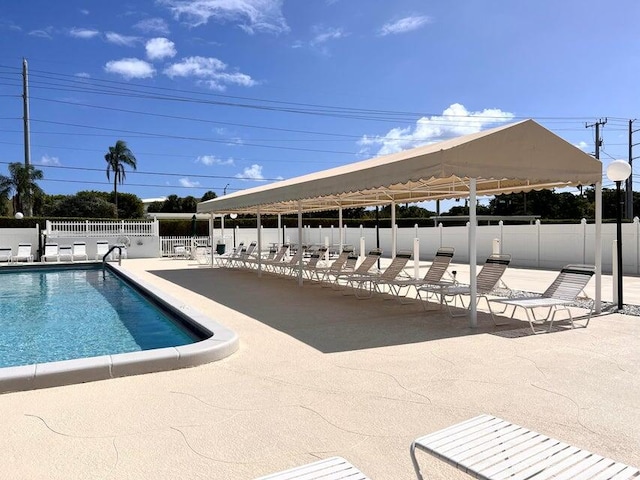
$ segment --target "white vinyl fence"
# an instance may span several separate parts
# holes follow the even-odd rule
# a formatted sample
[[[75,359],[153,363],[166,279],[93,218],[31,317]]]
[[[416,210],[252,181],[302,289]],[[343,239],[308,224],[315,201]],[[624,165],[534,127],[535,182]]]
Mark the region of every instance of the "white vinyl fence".
[[[497,225],[479,226],[477,232],[477,258],[480,263],[498,247],[502,253],[512,254],[512,265],[517,267],[550,269],[556,270],[570,263],[595,264],[595,225],[584,221],[579,224],[542,224],[538,221],[531,225],[505,225],[501,222]],[[424,261],[432,259],[439,246],[450,246],[456,248],[454,262],[468,262],[468,226],[442,226],[434,227],[397,228],[397,250],[414,250],[414,239],[418,239],[420,259]],[[624,275],[640,275],[640,221],[636,217],[633,222],[622,224]],[[343,244],[353,245],[358,253],[376,247],[376,228],[343,227]],[[337,249],[340,244],[340,232],[337,227],[313,228],[305,226],[302,233],[302,244],[325,244]],[[297,228],[283,227],[279,232],[277,228],[262,228],[262,247],[265,251],[273,243],[291,242],[299,243]],[[611,273],[613,241],[616,237],[616,224],[602,224],[602,262],[603,273]],[[225,229],[225,242],[228,249],[233,247],[233,238],[237,244],[242,241],[246,244],[257,239],[256,229],[248,228]],[[390,257],[392,237],[390,228],[380,228],[380,245],[386,257]]]

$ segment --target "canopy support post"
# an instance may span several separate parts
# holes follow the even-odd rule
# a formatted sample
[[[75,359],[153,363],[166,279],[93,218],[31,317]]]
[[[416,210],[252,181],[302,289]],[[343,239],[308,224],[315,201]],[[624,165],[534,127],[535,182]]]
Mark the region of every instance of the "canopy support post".
[[[338,254],[342,253],[343,245],[343,210],[341,204],[338,210],[339,233],[339,249]]]
[[[281,244],[285,243],[284,235],[284,231],[283,230],[283,235],[282,242],[280,242],[280,233],[282,229],[282,222],[281,215],[279,212],[277,215],[277,233],[276,237],[277,243],[277,248],[280,248]]]
[[[302,273],[303,269],[302,232],[302,202],[298,199],[298,252],[300,253],[299,257],[298,272],[298,285],[301,286],[303,285],[303,278]]]
[[[476,204],[477,182],[476,178],[470,178],[469,205],[469,254],[470,276],[470,328],[477,328],[477,281],[476,277],[477,265],[477,247],[476,243],[477,231]]]
[[[396,204],[394,199],[391,203],[391,232],[392,236],[391,241],[391,258],[394,259],[396,255],[397,245],[397,240],[396,217]]]
[[[601,284],[602,270],[602,182],[597,182],[595,185],[595,260],[595,299],[594,310],[596,314],[600,314],[602,309],[601,300],[601,292],[602,288]]]
[[[208,229],[209,231],[209,243],[208,247],[211,249],[210,252],[210,260],[209,264],[211,268],[213,268],[214,260],[213,253],[213,249],[214,241],[213,243],[214,229],[214,214],[212,211],[210,214]]]
[[[262,248],[262,237],[261,218],[260,207],[257,207],[257,249],[258,253],[257,258],[257,265],[258,277],[262,277],[262,266],[261,262],[262,254],[261,256]]]

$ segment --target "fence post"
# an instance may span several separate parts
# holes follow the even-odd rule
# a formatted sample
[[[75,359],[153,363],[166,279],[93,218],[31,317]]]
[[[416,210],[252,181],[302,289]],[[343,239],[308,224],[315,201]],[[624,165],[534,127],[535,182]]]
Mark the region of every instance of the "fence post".
[[[500,252],[501,254],[503,250],[504,252],[504,221],[502,220],[499,221],[500,233]]]
[[[418,280],[420,277],[420,240],[417,235],[416,235],[413,241],[414,268],[414,279]],[[416,226],[416,232],[417,230],[417,224]]]
[[[536,263],[538,268],[540,267],[540,257],[541,243],[540,245],[541,239],[540,237],[541,233],[541,229],[540,227],[541,223],[539,219],[536,219],[535,224],[537,232],[537,259]]]
[[[636,217],[633,217],[633,222],[636,227],[636,275],[640,273],[640,222],[640,218]]]
[[[364,257],[365,253],[365,240],[363,230],[363,225],[360,225],[360,257]]]
[[[439,230],[439,234],[440,238],[439,246],[442,247],[443,245],[443,225],[441,221],[438,226]]]
[[[582,263],[585,264],[586,262],[586,238],[587,220],[584,218],[582,218],[581,221],[583,232],[582,231],[583,243],[582,248],[583,252],[582,259]]]

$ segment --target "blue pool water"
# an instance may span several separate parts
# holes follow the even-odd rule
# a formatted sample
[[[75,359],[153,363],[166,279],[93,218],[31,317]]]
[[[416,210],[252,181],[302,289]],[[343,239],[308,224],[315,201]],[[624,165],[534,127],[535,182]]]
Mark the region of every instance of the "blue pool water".
[[[104,279],[102,269],[67,269],[53,270],[47,269],[43,271],[21,271],[0,273],[0,367],[22,365],[129,352],[189,344],[201,339],[173,321],[160,309],[115,275],[107,271]]]

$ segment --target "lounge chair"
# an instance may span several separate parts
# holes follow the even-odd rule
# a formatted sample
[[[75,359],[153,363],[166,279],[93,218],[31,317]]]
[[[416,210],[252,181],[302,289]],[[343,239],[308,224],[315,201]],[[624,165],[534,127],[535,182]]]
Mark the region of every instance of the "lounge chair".
[[[31,243],[19,243],[18,248],[16,255],[12,256],[11,259],[12,262],[18,262],[22,261],[27,262],[33,262],[33,255],[31,250],[32,246]]]
[[[379,279],[378,283],[380,287],[387,286],[389,289],[389,293],[396,297],[402,303],[402,299],[407,295],[411,287],[418,289],[423,286],[430,285],[451,286],[455,283],[453,280],[449,281],[442,279],[448,268],[453,257],[455,250],[453,247],[440,247],[437,252],[428,270],[422,279],[417,279],[397,277],[391,280],[383,279]],[[406,287],[406,292],[402,292]]]
[[[273,263],[272,266],[273,267],[272,272],[277,274],[284,275],[288,273],[291,274],[295,269],[299,268],[300,259],[304,256],[304,249],[298,249],[289,259],[288,261],[284,262]]]
[[[263,262],[264,271],[271,271],[275,272],[275,271],[283,262],[283,260],[289,249],[290,245],[287,243],[281,245],[278,251],[272,260]]]
[[[41,258],[41,261],[46,262],[50,259],[52,259],[59,263],[60,260],[58,243],[46,243],[44,249],[44,253]]]
[[[109,245],[108,241],[97,241],[96,244],[96,254],[95,259],[98,260],[102,260],[109,250]],[[111,255],[108,256],[111,257]]]
[[[548,321],[549,325],[547,331],[551,331],[556,314],[560,311],[567,311],[572,328],[575,328],[573,317],[570,307],[576,300],[595,273],[595,267],[591,265],[566,265],[549,287],[540,296],[524,296],[502,299],[493,299],[489,301],[489,308],[493,317],[495,313],[491,307],[492,302],[504,305],[504,310],[497,313],[504,313],[509,306],[513,307],[510,319],[513,317],[517,308],[522,308],[525,312],[533,333],[542,333],[536,331],[534,325],[541,325]],[[587,327],[593,312],[594,304],[592,299],[589,312],[583,327]],[[542,317],[536,317],[535,309],[546,309],[546,315]]]
[[[592,453],[539,433],[490,415],[481,415],[416,439],[411,445],[410,454],[417,478],[423,480],[423,476],[416,456],[416,450],[421,450],[445,462],[472,477],[488,480],[507,479],[562,479],[567,480],[574,479],[591,480],[636,479],[640,478],[640,471],[636,468]]]
[[[79,260],[88,260],[88,256],[86,250],[86,242],[74,242],[72,250],[72,261]]]
[[[12,259],[12,251],[11,247],[0,247],[0,262],[5,262],[10,263]]]
[[[67,259],[72,262],[73,262],[73,250],[71,245],[61,245],[58,250],[58,254],[60,262],[66,259]]]
[[[511,260],[511,255],[507,254],[492,254],[488,258],[476,278],[477,304],[483,297],[488,304],[488,296],[498,285]],[[455,305],[458,297],[464,309],[469,309],[470,305],[465,306],[463,296],[470,296],[470,286],[459,284],[438,284],[436,285],[426,285],[417,289],[418,297],[425,302],[423,304],[426,310],[426,304],[430,294],[434,294],[438,296],[441,304],[445,303],[451,316],[459,316],[466,315],[466,312],[462,314],[454,314],[451,307]],[[421,298],[424,293],[426,298]]]
[[[381,288],[379,282],[392,281],[402,273],[406,265],[412,256],[412,252],[408,251],[399,251],[388,266],[381,272],[377,272],[371,273],[370,271],[363,275],[352,275],[346,278],[346,286],[352,287],[354,293],[357,298],[371,298],[374,292],[384,293]]]
[[[207,246],[201,245],[197,245],[195,248],[195,259],[199,264],[204,265],[210,265],[212,260],[211,253],[211,248]]]
[[[316,275],[315,272],[319,262],[324,258],[328,247],[323,246],[318,248],[313,251],[308,259],[303,265],[302,273],[304,278],[305,277],[311,280]],[[289,266],[289,270],[287,273],[290,275],[296,275],[300,265],[297,264]]]
[[[352,245],[348,245],[343,247],[342,251],[334,261],[328,266],[317,266],[314,272],[317,280],[323,282],[331,279],[331,277],[347,267],[349,257],[356,259],[348,264],[351,271],[355,268],[357,257],[353,255],[354,249]]]
[[[241,250],[244,248],[244,242],[239,242],[236,248],[226,253],[219,254],[215,253],[214,257],[216,264],[220,267],[225,267],[230,260],[240,255]]]
[[[370,251],[359,265],[352,271],[343,270],[336,274],[334,276],[332,283],[335,289],[341,288],[340,281],[348,281],[350,276],[363,276],[369,274],[370,270],[376,265],[382,254],[382,249],[377,248]]]
[[[252,241],[249,246],[241,250],[240,255],[236,258],[233,261],[228,267],[247,268],[251,268],[251,265],[256,258],[255,255],[256,255],[257,243],[256,241]]]
[[[189,252],[186,246],[181,244],[177,244],[173,246],[173,251],[172,258],[176,259],[180,258],[181,259],[188,259],[189,257]]]
[[[257,478],[256,480],[369,480],[371,479],[342,457],[332,457],[284,471]]]

